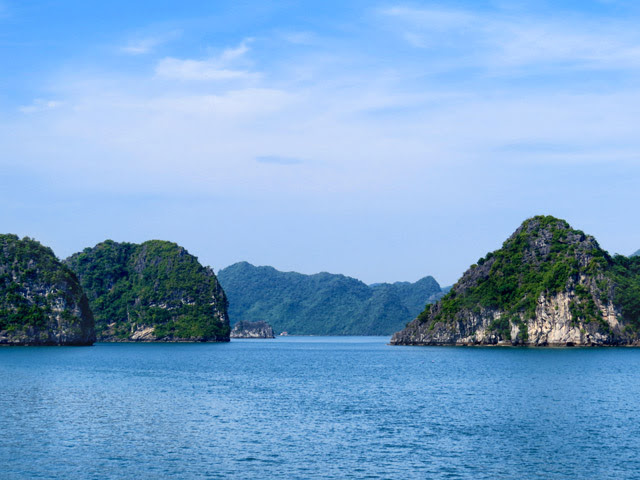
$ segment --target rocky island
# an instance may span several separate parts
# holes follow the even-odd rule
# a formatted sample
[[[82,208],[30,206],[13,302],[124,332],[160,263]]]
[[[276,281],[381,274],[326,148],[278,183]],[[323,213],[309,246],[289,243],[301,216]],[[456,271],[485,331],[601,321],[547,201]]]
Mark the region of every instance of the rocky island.
[[[640,345],[640,257],[611,256],[600,247],[594,238],[570,227],[566,221],[549,216],[538,216],[527,220],[505,241],[501,249],[488,254],[469,268],[448,294],[437,303],[429,306],[403,330],[393,335],[391,345],[508,345],[555,346]]]
[[[275,338],[273,329],[267,322],[261,321],[254,322],[244,321],[240,321],[232,328],[230,335],[231,338],[246,339],[250,338],[267,339],[271,339]]]
[[[178,342],[183,341],[229,341],[229,322],[227,312],[227,298],[211,268],[202,266],[197,258],[175,243],[157,240],[148,241],[141,244],[121,243],[108,240],[71,256],[65,262],[77,275],[86,293],[95,317],[98,341]]]
[[[96,339],[94,320],[87,298],[74,273],[57,259],[52,250],[27,237],[21,239],[15,235],[0,235],[0,344],[7,345],[92,345]]]

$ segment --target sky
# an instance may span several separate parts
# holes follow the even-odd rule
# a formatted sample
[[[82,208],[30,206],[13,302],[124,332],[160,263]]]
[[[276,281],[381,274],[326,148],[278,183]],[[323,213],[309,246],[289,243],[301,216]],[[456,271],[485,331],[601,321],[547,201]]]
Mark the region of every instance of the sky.
[[[630,254],[640,248],[639,200],[640,160],[640,2],[618,0],[381,2],[371,1],[172,1],[0,0],[0,231],[38,239],[62,258],[107,239],[135,242],[158,238],[178,242],[216,271],[240,260],[288,271],[341,273],[369,282],[413,281],[430,274],[443,285],[453,284],[471,263],[498,247],[528,216],[551,214],[592,235],[611,253]]]

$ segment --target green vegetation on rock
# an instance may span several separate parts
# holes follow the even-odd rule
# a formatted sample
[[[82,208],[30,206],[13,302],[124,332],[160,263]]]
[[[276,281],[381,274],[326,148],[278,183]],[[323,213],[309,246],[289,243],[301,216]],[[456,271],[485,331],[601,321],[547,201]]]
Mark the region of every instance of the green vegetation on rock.
[[[58,260],[51,249],[28,237],[21,239],[14,234],[0,235],[0,344],[49,345],[91,345],[95,340],[94,320],[86,297],[74,273]]]
[[[108,240],[69,257],[65,262],[76,273],[88,297],[95,316],[98,339],[105,341],[123,340],[140,341],[226,341],[229,337],[229,328],[226,297],[212,269],[203,266],[183,248],[174,243],[156,240],[148,241],[142,244],[120,243]]]
[[[571,228],[567,222],[550,216],[536,216],[524,222],[499,250],[488,254],[469,269],[446,296],[435,306],[424,311],[403,331],[394,336],[394,343],[440,344],[445,343],[494,343],[503,342],[535,344],[558,343],[577,344],[625,344],[637,342],[640,328],[640,257],[612,257],[599,247],[594,238]],[[620,319],[624,325],[622,332],[611,317]]]
[[[432,277],[426,277],[414,283],[404,282],[376,284],[369,286],[358,280],[342,275],[323,273],[308,275],[292,272],[281,272],[271,267],[256,267],[244,261],[221,270],[218,275],[230,302],[229,314],[232,324],[243,320],[252,321],[266,320],[277,331],[297,335],[388,335],[402,327],[422,310],[426,303],[434,301],[442,295],[442,289]]]

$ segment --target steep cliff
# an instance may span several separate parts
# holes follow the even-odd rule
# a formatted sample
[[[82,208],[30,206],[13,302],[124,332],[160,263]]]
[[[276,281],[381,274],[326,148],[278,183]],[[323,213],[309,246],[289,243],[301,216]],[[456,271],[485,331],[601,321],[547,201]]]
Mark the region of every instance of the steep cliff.
[[[435,301],[443,295],[441,288],[431,276],[414,283],[403,282],[368,285],[354,278],[325,272],[312,275],[307,275],[294,272],[282,272],[267,266],[255,266],[245,262],[240,262],[219,271],[218,276],[230,301],[229,315],[232,324],[240,320],[255,321],[266,320],[278,332],[286,331],[294,335],[389,335],[400,328],[422,311],[427,303]]]
[[[236,323],[231,331],[230,338],[248,338],[271,339],[275,337],[273,329],[269,324],[263,321],[252,322],[242,321]]]
[[[526,220],[504,244],[502,248],[489,254],[470,267],[449,293],[436,304],[428,307],[403,330],[394,334],[390,343],[400,345],[469,345],[480,344],[537,345],[634,345],[639,343],[640,319],[640,259],[621,257],[611,258],[598,244],[594,238],[570,227],[567,222],[548,216],[539,216]]]
[[[108,240],[71,256],[65,262],[77,275],[88,297],[95,316],[98,341],[229,341],[229,327],[227,312],[227,300],[224,292],[212,270],[203,266],[183,248],[174,243],[156,240],[148,241],[141,244],[119,243]]]
[[[21,239],[14,235],[0,235],[0,344],[19,345],[92,345],[95,340],[94,320],[87,299],[74,273],[61,263],[50,249],[27,237]]]

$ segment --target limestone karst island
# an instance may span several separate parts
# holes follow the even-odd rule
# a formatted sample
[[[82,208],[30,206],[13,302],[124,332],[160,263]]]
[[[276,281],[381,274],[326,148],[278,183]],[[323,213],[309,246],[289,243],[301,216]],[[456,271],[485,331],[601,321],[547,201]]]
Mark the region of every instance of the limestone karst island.
[[[220,271],[220,282],[211,268],[200,265],[197,258],[175,243],[157,240],[136,244],[108,240],[73,255],[61,263],[51,250],[34,240],[13,235],[0,235],[0,345],[89,345],[96,342],[227,342],[231,338],[271,338],[283,332],[296,335],[388,335],[395,331],[391,345],[469,345],[574,346],[640,345],[640,256],[609,255],[593,237],[573,228],[565,221],[547,215],[527,219],[498,250],[487,254],[469,269],[451,289],[442,289],[431,276],[414,283],[403,282],[368,285],[349,277],[324,273],[309,276],[241,262]]]
[[[178,342],[229,341],[229,324],[226,297],[212,270],[203,266],[183,248],[171,242],[149,241],[140,245],[107,241],[73,255],[61,263],[50,249],[29,238],[20,239],[14,235],[1,235],[0,240],[0,344],[19,345],[91,345],[97,340],[103,342]]]
[[[640,345],[640,257],[611,256],[602,249],[594,238],[570,227],[566,221],[549,216],[538,216],[527,220],[505,241],[501,249],[488,254],[470,267],[449,293],[436,304],[430,305],[403,330],[393,335],[391,345],[507,345],[554,346]]]
[[[227,313],[227,299],[213,271],[201,265],[197,258],[175,243],[156,240],[148,241],[141,244],[119,243],[108,240],[71,256],[65,262],[77,275],[87,295],[95,317],[97,337],[99,341],[228,341],[230,329]]]

